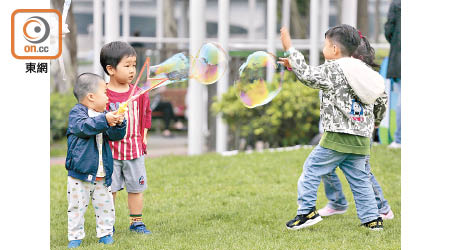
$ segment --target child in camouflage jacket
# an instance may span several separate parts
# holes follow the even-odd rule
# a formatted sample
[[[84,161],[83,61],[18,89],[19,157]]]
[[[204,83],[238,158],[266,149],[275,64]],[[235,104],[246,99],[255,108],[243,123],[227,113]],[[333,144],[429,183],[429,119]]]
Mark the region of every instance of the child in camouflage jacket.
[[[281,31],[281,40],[288,57],[280,59],[283,64],[293,70],[299,80],[307,86],[322,90],[321,105],[320,111],[322,125],[325,131],[319,145],[315,147],[304,163],[303,170],[298,182],[298,208],[296,217],[286,223],[288,229],[295,230],[313,225],[322,220],[315,207],[317,196],[317,191],[322,176],[326,175],[335,170],[337,166],[341,168],[349,183],[354,196],[358,216],[362,224],[372,230],[383,230],[383,222],[379,214],[368,172],[365,167],[366,156],[370,154],[370,139],[373,130],[381,121],[386,111],[387,96],[384,90],[384,80],[380,75],[360,60],[350,57],[361,43],[360,32],[348,25],[341,25],[329,29],[325,34],[325,43],[323,52],[326,62],[319,66],[315,67],[307,65],[303,55],[292,47],[289,34],[284,27]]]

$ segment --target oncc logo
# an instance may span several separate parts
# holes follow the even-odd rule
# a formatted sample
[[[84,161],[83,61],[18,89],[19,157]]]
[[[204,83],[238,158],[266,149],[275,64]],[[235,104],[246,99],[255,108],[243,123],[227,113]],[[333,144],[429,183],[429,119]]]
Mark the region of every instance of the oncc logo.
[[[50,33],[50,27],[47,21],[41,17],[37,16],[33,16],[33,17],[28,18],[23,27],[23,31],[25,39],[31,43],[32,43],[36,44],[41,43],[47,39]]]
[[[54,9],[18,9],[13,12],[11,16],[11,52],[14,57],[18,59],[56,59],[61,55],[62,49],[62,18],[60,12]]]

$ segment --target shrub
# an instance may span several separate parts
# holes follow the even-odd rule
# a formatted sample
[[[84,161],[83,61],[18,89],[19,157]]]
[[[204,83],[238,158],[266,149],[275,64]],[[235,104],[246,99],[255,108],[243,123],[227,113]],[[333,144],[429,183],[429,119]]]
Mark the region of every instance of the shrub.
[[[64,137],[68,126],[68,116],[71,109],[77,102],[76,98],[73,95],[71,91],[65,94],[57,93],[52,93],[50,99],[50,128],[51,142],[58,140]]]
[[[278,95],[269,103],[265,105],[251,109],[245,107],[240,101],[236,95],[236,89],[232,87],[223,95],[221,101],[215,100],[211,108],[216,114],[222,112],[222,117],[229,126],[232,131],[236,133],[238,137],[245,138],[251,144],[259,140],[267,142],[272,146],[289,146],[299,144],[307,144],[318,132],[318,125],[320,116],[318,90],[312,89],[301,84],[295,77],[293,73],[288,72],[285,77],[282,89]]]

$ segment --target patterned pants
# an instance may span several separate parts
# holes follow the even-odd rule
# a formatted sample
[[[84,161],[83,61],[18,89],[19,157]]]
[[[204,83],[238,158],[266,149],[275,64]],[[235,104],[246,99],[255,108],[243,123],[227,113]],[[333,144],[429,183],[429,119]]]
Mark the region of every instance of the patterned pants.
[[[84,216],[91,198],[95,210],[97,238],[113,234],[113,228],[115,221],[115,212],[112,194],[110,188],[104,186],[104,180],[94,182],[94,184],[76,179],[69,176],[67,184],[68,212],[68,240],[79,240],[85,238],[84,225]]]

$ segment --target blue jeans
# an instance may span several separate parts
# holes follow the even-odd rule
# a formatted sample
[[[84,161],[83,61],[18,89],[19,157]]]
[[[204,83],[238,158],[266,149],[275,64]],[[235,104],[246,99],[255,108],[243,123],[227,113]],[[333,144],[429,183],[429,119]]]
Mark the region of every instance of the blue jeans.
[[[398,101],[396,107],[396,130],[394,134],[394,141],[397,143],[401,144],[401,80],[399,79],[398,78],[396,82],[394,82],[395,87],[398,88]]]
[[[327,175],[321,176],[324,183],[325,191],[326,196],[329,201],[327,205],[328,206],[336,210],[343,210],[347,209],[348,205],[347,201],[342,190],[342,186],[340,181],[335,171],[333,171]],[[369,171],[369,176],[377,204],[378,212],[385,214],[389,212],[391,208],[387,201],[384,197],[380,186],[375,177],[372,173],[370,169],[370,165],[369,161],[371,156],[366,156],[366,161],[365,168],[368,173]]]
[[[357,213],[361,223],[365,223],[377,219],[379,215],[373,189],[369,177],[369,173],[366,169],[365,164],[366,160],[366,156],[362,155],[342,153],[322,147],[318,144],[310,154],[306,160],[303,167],[303,171],[298,181],[298,206],[297,215],[306,214],[315,208],[317,197],[317,191],[321,181],[321,177],[335,171],[336,167],[339,166],[349,182],[354,198],[356,205]]]

